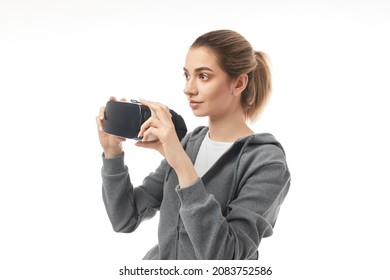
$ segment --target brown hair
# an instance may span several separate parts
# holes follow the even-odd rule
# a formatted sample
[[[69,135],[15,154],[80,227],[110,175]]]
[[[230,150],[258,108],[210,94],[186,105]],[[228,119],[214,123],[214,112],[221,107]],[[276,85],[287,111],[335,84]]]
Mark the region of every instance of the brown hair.
[[[271,74],[269,64],[269,60],[267,56],[264,52],[254,51],[249,42],[241,35],[235,31],[227,30],[216,30],[204,34],[197,38],[191,46],[191,48],[202,47],[207,47],[217,56],[219,65],[228,75],[232,79],[236,78],[240,75],[244,73],[248,75],[248,83],[241,95],[241,104],[244,109],[246,119],[254,122],[264,107],[269,98],[271,91]]]

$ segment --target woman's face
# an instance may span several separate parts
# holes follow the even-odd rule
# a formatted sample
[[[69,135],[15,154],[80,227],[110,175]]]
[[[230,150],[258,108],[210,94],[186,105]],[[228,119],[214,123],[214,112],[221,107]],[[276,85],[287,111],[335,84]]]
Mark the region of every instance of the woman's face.
[[[233,94],[234,84],[229,78],[226,72],[222,70],[218,64],[216,55],[206,47],[198,47],[190,49],[186,57],[184,70],[184,74],[186,81],[184,92],[187,96],[189,101],[189,105],[196,116],[208,116],[211,118],[220,118],[236,109],[239,104],[238,100]]]

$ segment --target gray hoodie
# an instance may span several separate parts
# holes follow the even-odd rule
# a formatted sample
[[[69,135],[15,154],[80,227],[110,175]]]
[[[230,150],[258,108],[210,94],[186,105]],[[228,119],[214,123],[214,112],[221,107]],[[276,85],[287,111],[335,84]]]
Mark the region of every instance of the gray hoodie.
[[[237,140],[206,173],[189,187],[180,190],[175,172],[164,159],[155,171],[146,177],[141,186],[134,188],[131,182],[127,167],[124,163],[124,154],[112,159],[103,158],[102,178],[103,182],[103,198],[107,213],[115,231],[128,233],[134,231],[142,221],[151,218],[160,210],[160,218],[158,232],[158,244],[147,253],[144,259],[258,259],[258,246],[262,238],[272,235],[280,207],[289,189],[290,183],[290,175],[282,147],[271,134],[264,133],[250,136]],[[190,158],[194,162],[204,137],[208,131],[208,127],[199,127],[182,139],[182,144]]]

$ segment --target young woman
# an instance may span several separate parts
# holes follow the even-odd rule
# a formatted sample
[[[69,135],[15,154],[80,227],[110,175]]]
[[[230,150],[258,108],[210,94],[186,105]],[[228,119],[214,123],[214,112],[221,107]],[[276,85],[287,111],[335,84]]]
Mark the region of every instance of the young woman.
[[[158,150],[165,158],[154,172],[145,178],[141,186],[134,188],[130,180],[121,143],[125,139],[106,134],[103,130],[104,106],[96,119],[99,137],[103,150],[103,198],[108,215],[115,231],[120,232],[133,232],[142,221],[151,217],[159,210],[160,216],[157,245],[146,254],[145,259],[258,259],[258,246],[263,238],[271,235],[282,203],[289,189],[290,177],[283,148],[272,135],[266,133],[256,134],[247,126],[247,121],[254,121],[267,101],[271,90],[270,72],[265,53],[254,51],[246,39],[236,32],[228,30],[217,30],[205,34],[196,39],[190,48],[185,60],[184,73],[186,82],[184,93],[195,116],[208,116],[208,127],[200,127],[185,136],[181,143],[177,138],[168,108],[160,103],[145,101],[140,101],[156,112],[158,118],[151,118],[142,125],[140,132],[144,140],[153,135],[159,139],[153,142],[138,142],[136,146]]]

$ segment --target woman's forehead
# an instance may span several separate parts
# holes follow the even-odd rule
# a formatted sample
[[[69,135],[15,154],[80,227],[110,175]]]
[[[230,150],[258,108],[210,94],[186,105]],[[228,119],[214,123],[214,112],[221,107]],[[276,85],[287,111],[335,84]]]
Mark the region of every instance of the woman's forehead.
[[[215,68],[219,68],[217,56],[215,55],[213,51],[206,47],[196,47],[194,48],[190,48],[190,49],[187,54],[184,68],[185,68],[190,71],[195,69],[202,68],[208,68],[218,70]]]

